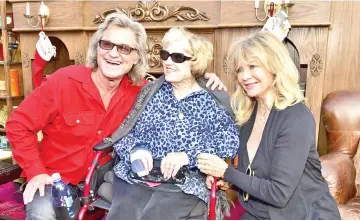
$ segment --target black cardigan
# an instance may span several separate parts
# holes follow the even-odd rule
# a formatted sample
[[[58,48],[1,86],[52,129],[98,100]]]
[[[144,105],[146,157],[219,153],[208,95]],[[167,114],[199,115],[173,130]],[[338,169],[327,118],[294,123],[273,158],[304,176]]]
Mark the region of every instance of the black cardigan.
[[[249,120],[240,130],[239,164],[237,169],[230,166],[226,171],[224,176],[224,180],[229,181],[238,188],[239,194],[239,200],[241,204],[248,212],[246,218],[263,219],[340,219],[340,215],[335,201],[329,192],[328,186],[321,174],[321,166],[316,147],[316,126],[315,121],[311,113],[303,103],[299,103],[284,110],[280,110],[272,109],[265,126],[260,144],[251,166],[255,173],[255,177],[250,177],[244,173],[249,163],[246,145],[252,130],[255,121],[257,104]],[[242,191],[248,192],[250,196],[248,201],[244,203]]]

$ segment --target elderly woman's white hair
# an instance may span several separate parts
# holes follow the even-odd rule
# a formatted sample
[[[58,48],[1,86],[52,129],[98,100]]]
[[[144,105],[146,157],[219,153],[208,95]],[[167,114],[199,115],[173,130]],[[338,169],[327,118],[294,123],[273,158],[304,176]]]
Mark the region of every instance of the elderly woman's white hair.
[[[178,41],[185,40],[189,43],[189,48],[185,51],[189,53],[192,58],[191,71],[193,75],[197,77],[204,75],[207,68],[209,64],[213,58],[213,46],[211,42],[200,36],[192,33],[181,27],[176,28],[171,28],[165,35],[162,40],[162,45],[165,50],[169,45]]]
[[[121,27],[127,28],[133,31],[136,37],[136,45],[137,53],[139,60],[132,68],[129,72],[129,76],[133,83],[134,84],[141,84],[142,80],[144,77],[148,69],[147,52],[147,43],[146,45],[147,36],[144,27],[139,23],[133,20],[126,15],[122,13],[112,13],[107,16],[104,21],[99,27],[90,40],[87,54],[86,65],[88,67],[96,70],[98,67],[97,61],[98,45],[99,42],[102,38],[105,32],[109,26],[114,25]]]

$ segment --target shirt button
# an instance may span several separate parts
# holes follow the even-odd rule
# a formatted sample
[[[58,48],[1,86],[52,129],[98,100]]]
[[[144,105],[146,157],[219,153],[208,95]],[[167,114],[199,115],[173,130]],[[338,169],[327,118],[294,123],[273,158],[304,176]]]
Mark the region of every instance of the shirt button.
[[[98,134],[101,134],[101,130],[100,131],[99,129]]]
[[[76,123],[80,123],[80,120],[76,120]]]

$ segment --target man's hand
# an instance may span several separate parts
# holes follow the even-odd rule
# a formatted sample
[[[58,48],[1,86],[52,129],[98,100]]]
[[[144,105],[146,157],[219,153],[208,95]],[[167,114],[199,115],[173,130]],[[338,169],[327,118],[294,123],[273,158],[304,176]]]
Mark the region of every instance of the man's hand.
[[[220,188],[220,189],[225,191],[225,190],[229,189],[230,185],[229,182],[225,182],[224,180],[220,179],[219,179],[216,184],[216,186]],[[207,176],[206,180],[206,184],[209,190],[210,188],[211,190],[212,184],[214,181],[214,177],[212,176]]]
[[[44,196],[45,186],[46,185],[51,185],[53,181],[52,177],[46,174],[40,174],[34,177],[27,183],[26,188],[23,195],[23,200],[25,205],[31,202],[33,202],[32,201],[37,190],[39,190],[39,192],[40,196]]]
[[[218,90],[222,90],[227,91],[227,89],[226,87],[220,79],[215,73],[205,73],[204,78],[208,80],[206,84],[206,87],[210,87],[211,85],[211,90],[215,90],[217,88]]]
[[[215,155],[210,154],[206,153],[202,153],[197,156],[197,166],[200,170],[202,172],[208,175],[213,176],[220,178],[223,178],[225,172],[228,167],[228,164],[222,159]]]
[[[188,155],[184,152],[174,152],[172,153],[168,153],[167,156],[162,159],[161,164],[161,171],[165,179],[169,179],[171,177],[175,177],[177,173],[182,166],[187,165],[189,164],[189,160]]]

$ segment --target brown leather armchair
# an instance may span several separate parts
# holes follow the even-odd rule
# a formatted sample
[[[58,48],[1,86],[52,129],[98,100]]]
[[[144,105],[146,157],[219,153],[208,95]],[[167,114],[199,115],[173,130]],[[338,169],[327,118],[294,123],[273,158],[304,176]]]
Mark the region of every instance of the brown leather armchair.
[[[320,157],[322,164],[322,173],[324,178],[328,182],[331,194],[333,195],[338,205],[342,219],[347,219],[360,220],[360,136],[360,91],[338,91],[329,94],[323,101],[321,113],[326,132],[327,140],[328,154]]]

